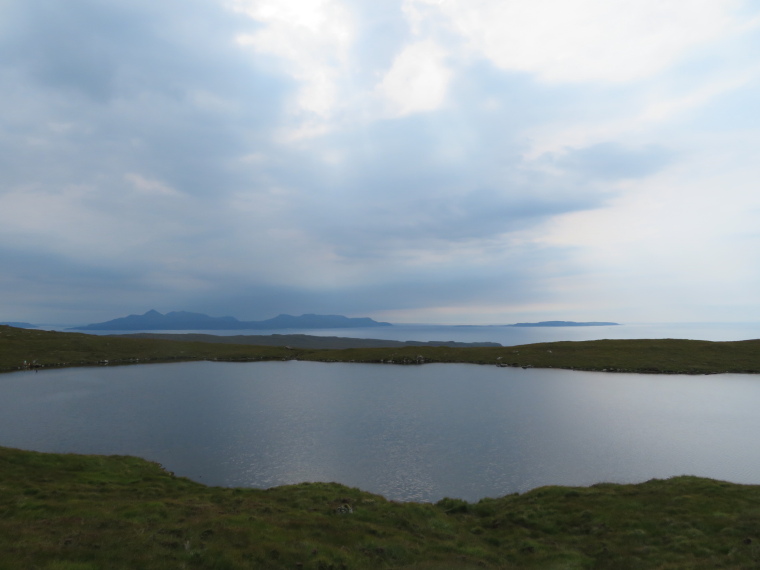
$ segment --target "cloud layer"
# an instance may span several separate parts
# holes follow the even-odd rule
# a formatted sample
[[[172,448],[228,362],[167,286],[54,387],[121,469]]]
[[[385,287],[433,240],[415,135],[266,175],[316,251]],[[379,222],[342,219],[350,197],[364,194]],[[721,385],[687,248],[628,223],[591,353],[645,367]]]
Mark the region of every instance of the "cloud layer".
[[[340,313],[401,321],[494,323],[531,319],[646,321],[757,320],[760,240],[757,232],[760,126],[760,9],[739,0],[672,1],[539,0],[528,4],[495,0],[168,0],[158,3],[145,0],[9,0],[0,5],[0,307],[3,321],[88,322],[148,310],[193,310],[259,320],[283,312]]]

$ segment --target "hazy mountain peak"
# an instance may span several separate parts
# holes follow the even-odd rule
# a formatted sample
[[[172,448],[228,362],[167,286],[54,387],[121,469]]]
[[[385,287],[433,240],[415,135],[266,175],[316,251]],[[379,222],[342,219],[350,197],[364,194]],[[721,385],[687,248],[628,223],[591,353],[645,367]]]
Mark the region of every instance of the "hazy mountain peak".
[[[103,322],[77,327],[73,330],[235,330],[258,329],[308,329],[331,328],[348,328],[390,326],[390,323],[378,322],[366,317],[358,318],[351,318],[340,315],[318,315],[313,313],[296,316],[281,314],[276,317],[262,321],[240,321],[232,316],[214,317],[200,313],[181,311],[173,311],[163,315],[154,309],[140,315],[132,315]]]

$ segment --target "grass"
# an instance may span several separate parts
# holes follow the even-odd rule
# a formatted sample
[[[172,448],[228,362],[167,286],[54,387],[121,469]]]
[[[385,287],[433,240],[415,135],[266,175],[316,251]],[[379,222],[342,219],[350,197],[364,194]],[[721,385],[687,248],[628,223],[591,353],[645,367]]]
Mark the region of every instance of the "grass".
[[[434,504],[400,503],[334,483],[303,484],[263,490],[207,487],[164,471],[158,464],[135,458],[36,453],[0,447],[0,569],[36,568],[41,570],[302,568],[315,570],[367,568],[435,569],[504,568],[603,569],[760,568],[760,488],[693,477],[679,477],[633,485],[598,484],[587,488],[545,487],[525,493],[471,503],[449,498]],[[495,365],[663,373],[760,372],[760,341],[718,342],[675,340],[615,340],[547,343],[501,348],[402,347],[317,350],[113,337],[19,329],[4,326],[0,328],[0,372],[29,367],[104,365],[202,359],[244,361],[290,359],[418,364],[429,362],[464,362]]]
[[[601,484],[586,488],[544,487],[525,493],[471,503],[447,498],[435,504],[395,503],[382,497],[333,483],[302,484],[263,490],[207,487],[168,473],[155,463],[129,457],[49,454],[0,448],[0,569],[34,568],[56,570],[205,568],[212,569],[261,568],[319,569],[390,568],[426,569],[477,568],[635,569],[640,568],[756,568],[760,566],[760,486],[745,486],[693,477],[679,477],[633,485]]]
[[[462,347],[432,346],[373,348],[315,349],[137,338],[131,338],[21,329],[0,325],[0,372],[17,370],[27,367],[47,367],[127,364],[153,362],[203,360],[249,361],[294,359],[331,362],[362,362],[404,364],[421,364],[433,362],[449,362],[528,367],[647,373],[710,374],[727,372],[744,373],[760,373],[760,340],[721,342],[670,339],[648,340],[605,340],[574,342],[555,342],[506,347]]]

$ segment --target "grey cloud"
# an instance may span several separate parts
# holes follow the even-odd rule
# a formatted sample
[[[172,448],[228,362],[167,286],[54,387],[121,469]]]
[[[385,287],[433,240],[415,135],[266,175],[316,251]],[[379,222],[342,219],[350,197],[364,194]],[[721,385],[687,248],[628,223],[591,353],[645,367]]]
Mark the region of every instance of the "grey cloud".
[[[355,0],[349,3],[357,26],[355,43],[352,47],[351,55],[356,61],[360,61],[359,76],[366,86],[371,87],[377,80],[376,72],[389,69],[398,52],[398,47],[411,37],[411,31],[402,11],[402,2],[398,0],[387,0],[380,2],[373,0]]]
[[[31,306],[45,298],[65,312],[108,310],[108,318],[148,310],[194,310],[255,320],[281,312],[362,312],[474,302],[507,302],[538,298],[543,268],[564,272],[567,250],[512,243],[503,236],[532,227],[554,215],[600,206],[610,180],[655,172],[673,158],[659,147],[631,149],[612,143],[550,157],[551,169],[521,159],[528,143],[520,138],[525,128],[588,108],[578,88],[538,86],[527,74],[505,73],[481,61],[450,59],[454,78],[446,105],[441,110],[392,119],[362,117],[354,100],[337,110],[332,132],[287,144],[275,136],[298,121],[285,108],[298,87],[278,66],[277,60],[234,45],[235,34],[253,30],[257,24],[211,0],[10,0],[0,10],[0,91],[7,112],[0,115],[0,194],[37,197],[37,207],[56,217],[45,197],[59,197],[74,219],[31,231],[27,225],[13,233],[0,226],[0,263],[6,269],[4,296]],[[357,1],[351,4],[360,25],[353,60],[358,92],[369,93],[411,35],[398,2]],[[340,271],[348,267],[354,284],[310,285],[307,271]],[[439,262],[416,268],[407,259],[429,255]],[[135,186],[136,176],[159,187],[155,194]],[[11,250],[11,240],[34,237],[32,246]],[[483,253],[480,266],[461,252],[465,248]],[[313,252],[326,253],[324,266],[310,260]],[[82,195],[67,190],[86,187]]]
[[[14,98],[18,115],[5,121],[0,143],[14,157],[8,175],[16,179],[45,177],[38,164],[44,163],[49,177],[56,182],[83,183],[88,176],[97,180],[118,179],[131,170],[160,180],[182,191],[215,196],[220,190],[242,185],[241,174],[231,167],[236,158],[266,145],[265,138],[278,121],[283,96],[293,85],[261,69],[255,59],[232,41],[242,22],[213,2],[98,2],[75,0],[66,3],[33,0],[12,3],[6,15],[11,22],[2,37],[4,91]],[[43,146],[18,140],[14,132],[35,133],[36,139],[46,141]]]
[[[360,314],[391,309],[399,310],[424,307],[436,307],[472,303],[484,305],[490,303],[496,304],[530,302],[540,298],[546,292],[536,284],[535,277],[543,271],[542,265],[548,262],[556,265],[558,252],[546,249],[530,248],[519,252],[508,259],[477,267],[449,266],[432,270],[409,268],[404,271],[395,270],[386,274],[378,273],[371,282],[342,287],[337,286],[328,290],[259,284],[252,284],[242,289],[238,284],[227,284],[223,295],[198,296],[193,299],[193,305],[210,314],[220,315],[233,313],[249,319],[268,318],[280,313],[303,313],[308,312],[327,313]]]
[[[620,143],[606,142],[579,149],[573,149],[553,160],[555,164],[566,170],[588,177],[610,180],[632,178],[640,178],[654,174],[671,163],[674,158],[674,153],[670,150],[660,146],[652,145],[636,148],[628,148]]]
[[[297,172],[283,173],[281,178],[296,187],[307,187],[311,190],[301,196],[299,224],[312,230],[329,242],[344,256],[393,255],[406,248],[419,248],[471,240],[491,240],[508,233],[524,229],[552,215],[598,206],[605,198],[597,187],[559,178],[524,162],[520,157],[521,147],[500,130],[490,127],[487,116],[477,118],[461,129],[453,129],[448,123],[460,123],[460,117],[443,112],[388,121],[335,137],[327,137],[314,144],[333,150],[344,158],[337,165],[314,161],[309,150],[292,160],[300,165]]]
[[[104,267],[89,263],[81,263],[66,257],[43,251],[18,249],[14,250],[3,247],[0,251],[0,265],[6,269],[0,282],[0,296],[12,302],[2,305],[3,315],[26,314],[35,322],[49,323],[61,318],[66,322],[76,322],[89,312],[93,315],[109,305],[119,308],[130,299],[134,301],[145,300],[151,297],[133,268],[123,267]]]
[[[66,87],[102,102],[118,96],[130,95],[145,89],[159,89],[179,97],[191,85],[199,86],[224,80],[231,67],[218,57],[223,53],[239,64],[243,56],[236,57],[231,47],[231,34],[237,21],[215,3],[195,0],[154,2],[113,0],[106,3],[94,0],[71,0],[64,3],[48,0],[12,0],[6,9],[7,27],[3,45],[6,64],[22,65],[36,79],[49,87]]]
[[[294,210],[299,223],[333,246],[339,254],[351,258],[393,256],[407,248],[445,248],[445,244],[471,240],[489,240],[529,227],[553,215],[600,206],[608,197],[609,189],[600,187],[600,177],[589,171],[571,176],[551,174],[541,163],[533,164],[521,159],[529,143],[515,135],[543,115],[545,120],[584,104],[574,87],[551,91],[521,74],[505,74],[479,61],[458,68],[448,105],[442,110],[372,123],[347,126],[337,132],[306,144],[302,153],[293,153],[286,166],[272,175],[291,187],[304,189]],[[324,150],[340,158],[335,162],[322,162],[318,157]]]

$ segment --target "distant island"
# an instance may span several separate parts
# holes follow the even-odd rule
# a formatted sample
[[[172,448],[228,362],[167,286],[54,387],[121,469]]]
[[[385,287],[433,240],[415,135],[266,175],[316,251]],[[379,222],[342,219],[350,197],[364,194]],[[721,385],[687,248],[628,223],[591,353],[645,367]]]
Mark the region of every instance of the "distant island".
[[[29,329],[38,328],[38,326],[30,323],[22,322],[0,322],[0,325],[4,325],[19,328],[24,328]]]
[[[330,329],[393,326],[389,323],[376,321],[370,318],[351,318],[339,315],[326,315],[306,314],[299,316],[281,314],[276,317],[261,321],[240,321],[232,316],[214,317],[199,313],[181,311],[162,314],[155,310],[151,310],[141,315],[131,315],[104,322],[75,327],[69,330],[106,330],[113,331],[136,330],[264,330],[287,329]]]
[[[505,326],[518,327],[568,327],[591,326],[610,326],[614,325],[619,326],[619,323],[611,322],[585,322],[563,321],[541,321],[543,322],[531,323],[518,323]]]

